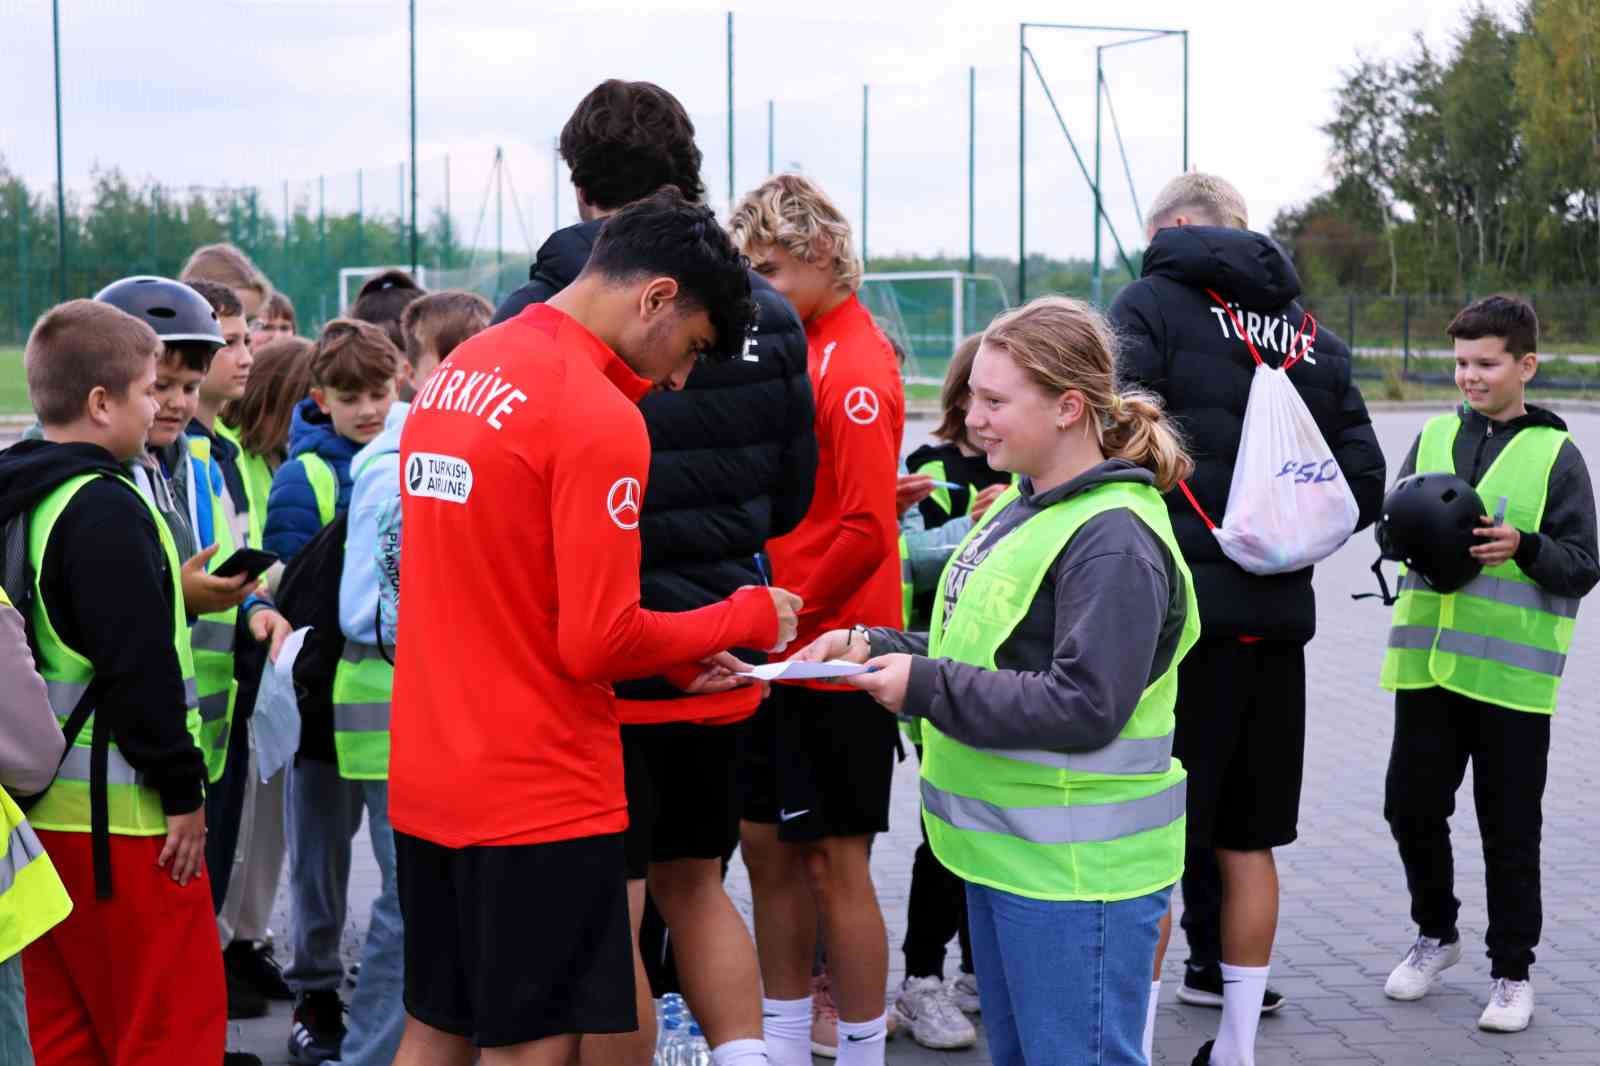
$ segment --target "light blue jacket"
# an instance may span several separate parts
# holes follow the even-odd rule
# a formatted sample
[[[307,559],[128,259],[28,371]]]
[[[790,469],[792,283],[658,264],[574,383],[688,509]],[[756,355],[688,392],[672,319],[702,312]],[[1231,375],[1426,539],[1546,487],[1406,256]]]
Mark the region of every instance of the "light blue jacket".
[[[353,477],[347,521],[348,525],[339,597],[341,628],[346,639],[369,645],[377,645],[376,620],[382,584],[383,559],[398,554],[383,551],[381,528],[396,512],[400,491],[398,447],[409,404],[397,402],[390,409],[382,433],[353,456],[349,465]],[[392,615],[386,611],[384,644],[393,646]]]

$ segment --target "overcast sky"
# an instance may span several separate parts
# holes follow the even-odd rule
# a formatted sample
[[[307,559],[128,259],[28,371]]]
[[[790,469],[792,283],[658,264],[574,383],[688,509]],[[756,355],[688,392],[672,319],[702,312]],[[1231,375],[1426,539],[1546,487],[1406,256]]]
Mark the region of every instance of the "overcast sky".
[[[862,84],[870,83],[868,232],[871,252],[966,252],[967,67],[977,67],[976,233],[979,253],[1014,255],[1018,244],[1018,22],[1027,18],[1190,30],[1190,163],[1226,175],[1243,189],[1259,229],[1281,208],[1326,187],[1326,140],[1317,128],[1330,116],[1332,88],[1358,52],[1399,56],[1417,30],[1442,49],[1461,20],[1460,0],[1393,0],[1089,3],[808,0],[803,4],[734,4],[735,182],[740,193],[767,174],[767,100],[774,101],[775,165],[801,169],[822,181],[858,225],[862,209]],[[367,211],[395,212],[407,146],[406,5],[403,1],[66,0],[61,9],[65,166],[69,189],[84,188],[96,163],[176,185],[260,185],[263,205],[278,214],[284,196],[315,205],[320,184],[329,210],[353,208],[359,167]],[[503,145],[521,219],[506,188],[504,245],[517,258],[576,213],[565,172],[553,179],[551,142],[580,96],[605,76],[654,80],[680,96],[694,117],[713,203],[724,211],[728,189],[725,2],[535,4],[418,0],[419,184],[423,215],[444,202],[448,154],[450,211],[465,238],[477,230],[495,145]],[[1182,165],[1182,48],[1175,38],[1108,51],[1105,74],[1141,205]],[[54,180],[50,4],[45,0],[0,0],[0,151],[9,166],[40,186]],[[1088,254],[1093,216],[1089,191],[1030,68],[1027,130],[1028,248],[1060,255]],[[1091,167],[1094,141],[1094,48],[1131,35],[1029,30],[1029,40],[1064,119]],[[1142,242],[1108,111],[1103,130],[1102,186],[1119,233],[1130,246]],[[494,207],[490,199],[479,244],[493,247]]]

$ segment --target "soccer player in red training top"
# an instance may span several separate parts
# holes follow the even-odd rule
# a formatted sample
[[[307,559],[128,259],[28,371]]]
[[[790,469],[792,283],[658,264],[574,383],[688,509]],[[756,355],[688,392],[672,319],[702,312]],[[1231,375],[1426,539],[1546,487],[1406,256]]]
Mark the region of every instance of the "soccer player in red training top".
[[[889,794],[897,742],[894,719],[871,713],[870,699],[857,690],[814,682],[780,686],[751,728],[742,841],[753,890],[756,933],[766,997],[763,1008],[768,1053],[775,1066],[806,1066],[810,1062],[812,1017],[808,988],[819,911],[828,953],[829,987],[838,1012],[836,1043],[841,1066],[878,1066],[884,1058],[887,934],[870,877],[868,850],[872,835],[888,829]],[[776,582],[802,595],[798,645],[834,627],[901,624],[896,483],[904,414],[903,388],[891,346],[855,294],[862,275],[845,218],[819,188],[800,176],[781,174],[747,195],[730,220],[735,239],[759,272],[790,300],[806,325],[820,456],[813,504],[798,529],[768,544]]]
[[[559,295],[461,344],[416,397],[401,440],[404,610],[397,638],[390,776],[400,904],[405,921],[406,1029],[397,1063],[415,1066],[492,1063],[564,1064],[575,1055],[580,1034],[630,1032],[636,1025],[622,834],[628,818],[612,680],[664,673],[688,692],[732,688],[731,656],[700,662],[732,646],[780,648],[794,637],[799,600],[785,591],[752,586],[701,610],[666,615],[640,609],[638,521],[651,453],[637,401],[653,387],[679,388],[698,358],[726,358],[740,351],[751,314],[746,266],[711,213],[669,190],[637,202],[608,219],[582,275]]]

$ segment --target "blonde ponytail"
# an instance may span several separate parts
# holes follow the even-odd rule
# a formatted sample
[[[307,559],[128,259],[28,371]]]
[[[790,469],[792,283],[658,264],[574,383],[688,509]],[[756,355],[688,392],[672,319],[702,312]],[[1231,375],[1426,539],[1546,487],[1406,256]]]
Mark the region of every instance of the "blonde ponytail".
[[[1165,415],[1160,398],[1144,390],[1130,390],[1114,395],[1107,418],[1101,429],[1102,444],[1108,457],[1123,459],[1152,471],[1157,489],[1165,493],[1193,472],[1193,464],[1180,437]]]
[[[986,330],[982,342],[1006,350],[1019,367],[1047,391],[1060,394],[1074,389],[1084,396],[1100,445],[1108,458],[1120,458],[1152,471],[1158,490],[1167,492],[1193,471],[1180,434],[1166,416],[1159,397],[1142,390],[1117,390],[1117,338],[1102,315],[1086,302],[1066,297],[1047,295],[997,317]]]

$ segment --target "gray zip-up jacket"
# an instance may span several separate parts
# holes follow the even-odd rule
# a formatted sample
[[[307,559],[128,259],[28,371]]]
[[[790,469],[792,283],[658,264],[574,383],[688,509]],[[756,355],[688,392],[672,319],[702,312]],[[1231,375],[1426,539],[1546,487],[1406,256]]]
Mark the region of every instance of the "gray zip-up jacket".
[[[1114,740],[1124,728],[1148,685],[1167,670],[1176,654],[1188,607],[1181,570],[1158,536],[1131,512],[1121,507],[1092,517],[1075,533],[1051,567],[1024,619],[996,651],[997,671],[927,656],[928,635],[881,628],[869,631],[873,655],[901,652],[914,654],[904,713],[928,720],[944,734],[970,746],[997,749],[1097,750]],[[1030,479],[1020,479],[1021,497],[1008,504],[956,557],[951,576],[958,600],[964,572],[970,574],[1001,539],[1052,504],[1107,482],[1153,483],[1151,472],[1122,460],[1107,460],[1062,486],[1035,497]]]
[[[65,740],[56,717],[49,704],[45,683],[36,670],[26,638],[23,617],[12,607],[0,602],[0,785],[11,796],[31,795],[43,791],[51,783],[65,747]]]

